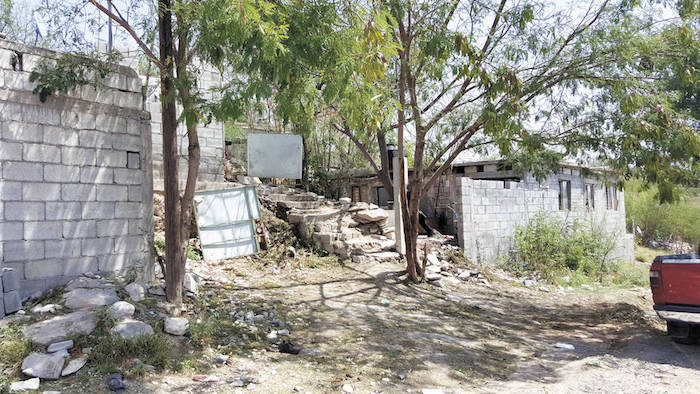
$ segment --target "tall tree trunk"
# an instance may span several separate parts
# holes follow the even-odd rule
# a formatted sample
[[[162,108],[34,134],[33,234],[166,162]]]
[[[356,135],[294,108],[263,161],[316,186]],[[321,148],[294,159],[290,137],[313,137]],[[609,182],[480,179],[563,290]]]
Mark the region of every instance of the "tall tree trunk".
[[[302,135],[303,156],[302,159],[302,177],[301,181],[302,187],[305,191],[309,191],[309,162],[310,148],[306,136]]]
[[[380,163],[381,165],[380,170],[377,175],[384,187],[386,191],[388,196],[393,196],[393,186],[391,178],[389,172],[389,167],[390,167],[387,149],[386,138],[386,132],[379,130],[377,132],[377,141],[379,149],[380,157]]]
[[[182,291],[185,267],[185,256],[182,252],[182,237],[181,204],[179,196],[177,129],[176,93],[173,78],[174,70],[171,0],[160,0],[158,4],[160,58],[163,66],[160,73],[162,118],[164,180],[165,200],[165,230],[166,252],[166,294],[168,301],[180,306],[182,300]]]

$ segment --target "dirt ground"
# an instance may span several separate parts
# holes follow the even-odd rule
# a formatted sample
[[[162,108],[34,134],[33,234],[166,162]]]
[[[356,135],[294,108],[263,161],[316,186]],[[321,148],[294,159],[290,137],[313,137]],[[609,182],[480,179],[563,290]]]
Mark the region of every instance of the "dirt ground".
[[[252,351],[233,355],[227,365],[216,364],[213,360],[217,348],[206,349],[197,357],[212,368],[205,371],[189,370],[176,374],[148,375],[128,382],[128,392],[204,392],[209,393],[248,392],[274,393],[308,392],[317,393],[338,392],[352,388],[353,392],[420,392],[424,389],[439,389],[446,393],[477,392],[531,392],[535,393],[602,392],[650,393],[655,392],[700,392],[700,347],[677,345],[665,336],[664,326],[653,312],[650,292],[646,289],[615,289],[577,290],[561,294],[522,287],[493,277],[491,288],[468,281],[438,289],[428,284],[406,285],[401,266],[393,264],[352,265],[288,270],[260,267],[240,259],[231,271],[232,287],[208,290],[245,303],[266,302],[272,304],[293,325],[289,339],[305,349],[319,349],[319,355],[295,355],[279,353],[271,340]],[[216,375],[221,381],[212,383],[195,382],[192,377],[197,374]],[[99,390],[100,383],[82,386],[81,390]],[[249,384],[245,388],[234,387],[240,378]],[[573,350],[556,347],[557,343],[573,345]]]

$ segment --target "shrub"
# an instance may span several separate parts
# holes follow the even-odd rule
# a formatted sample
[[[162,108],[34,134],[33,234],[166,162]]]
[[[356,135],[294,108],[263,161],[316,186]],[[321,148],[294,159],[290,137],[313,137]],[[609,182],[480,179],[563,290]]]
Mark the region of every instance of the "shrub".
[[[527,225],[517,227],[514,237],[514,247],[508,258],[503,264],[505,268],[518,274],[522,274],[528,271],[536,272],[546,279],[553,279],[554,275],[566,270],[580,272],[588,276],[607,271],[611,268],[611,263],[609,256],[615,245],[615,237],[605,231],[601,225],[592,220],[584,219],[565,220],[545,213],[538,213]]]

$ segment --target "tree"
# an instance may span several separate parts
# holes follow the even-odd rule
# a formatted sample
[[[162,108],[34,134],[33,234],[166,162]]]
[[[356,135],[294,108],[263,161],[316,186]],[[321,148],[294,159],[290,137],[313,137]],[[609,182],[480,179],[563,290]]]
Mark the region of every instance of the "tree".
[[[408,184],[410,199],[402,188],[401,197],[407,252],[408,277],[416,282],[422,274],[417,253],[418,215],[420,200],[461,153],[467,150],[491,147],[504,157],[518,162],[520,170],[533,170],[538,177],[555,168],[563,158],[589,155],[607,163],[624,163],[645,150],[641,145],[620,144],[633,134],[630,130],[619,127],[604,108],[616,105],[599,93],[612,84],[633,84],[640,74],[629,70],[617,71],[621,63],[641,59],[633,52],[640,33],[649,32],[654,20],[637,17],[633,2],[604,0],[588,2],[582,9],[571,11],[549,6],[544,1],[387,1],[382,4],[396,20],[394,35],[399,43],[397,80],[398,100],[396,118],[399,156],[405,151],[408,133],[414,134],[413,173],[410,180],[400,179],[403,185]],[[692,144],[682,147],[669,143],[665,135],[648,136],[664,154],[682,161],[696,149],[698,137],[686,131],[682,135]],[[430,141],[444,141],[440,146],[429,151]],[[655,165],[653,160],[645,160],[644,165]]]
[[[197,130],[198,121],[216,116],[222,119],[239,114],[247,103],[254,90],[235,91],[230,89],[216,99],[207,102],[196,86],[196,54],[222,68],[241,53],[241,48],[252,48],[261,43],[275,46],[281,32],[278,27],[265,21],[274,7],[269,3],[263,1],[253,2],[243,1],[236,4],[220,0],[189,1],[185,0],[158,0],[157,13],[150,16],[157,19],[159,53],[155,53],[144,37],[148,37],[148,32],[139,33],[123,16],[111,1],[87,0],[90,5],[124,29],[140,49],[149,62],[155,65],[159,72],[162,115],[164,177],[165,199],[165,238],[166,244],[165,265],[166,291],[167,299],[179,308],[181,304],[190,223],[193,212],[193,198],[198,174],[200,153]],[[177,135],[177,125],[181,120],[186,125],[188,141],[188,169],[184,190],[179,190]],[[214,36],[203,30],[212,27],[220,31],[225,30],[228,37]],[[177,103],[182,106],[182,117],[177,117]],[[234,100],[226,100],[237,94],[242,95]],[[147,19],[142,26],[149,26]],[[70,15],[71,9],[67,9],[66,15]]]

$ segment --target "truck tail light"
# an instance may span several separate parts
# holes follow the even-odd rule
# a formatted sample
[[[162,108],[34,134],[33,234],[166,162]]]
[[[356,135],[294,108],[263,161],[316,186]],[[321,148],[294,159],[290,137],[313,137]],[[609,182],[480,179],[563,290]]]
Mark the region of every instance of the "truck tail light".
[[[661,288],[661,271],[657,270],[650,270],[650,275],[649,273],[650,279],[650,287],[653,288]]]

